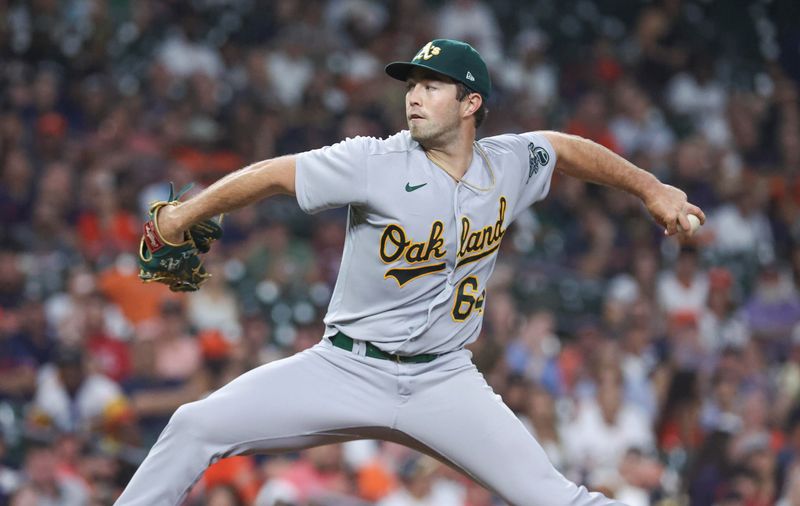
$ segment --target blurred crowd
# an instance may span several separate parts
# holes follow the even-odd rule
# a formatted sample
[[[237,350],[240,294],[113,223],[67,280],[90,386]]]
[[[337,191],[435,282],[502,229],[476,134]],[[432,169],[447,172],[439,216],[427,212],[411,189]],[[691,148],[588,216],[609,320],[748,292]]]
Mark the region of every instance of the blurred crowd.
[[[476,364],[566,477],[632,505],[673,504],[736,506],[800,505],[800,36],[798,3],[790,1],[614,0],[302,0],[0,0],[0,505],[111,505],[177,406],[202,397],[253,367],[293,354],[318,342],[344,239],[344,209],[306,217],[291,198],[275,198],[224,217],[225,238],[205,258],[213,277],[199,292],[181,295],[138,281],[135,255],[149,202],[167,197],[168,182],[205,184],[254,161],[327,145],[352,135],[386,136],[404,127],[403,87],[382,74],[385,62],[408,58],[433,37],[470,41],[488,61],[495,88],[480,136],[544,129],[563,130],[595,140],[683,190],[709,217],[694,238],[665,238],[635,198],[557,175],[549,197],[519,218],[504,242],[488,295],[483,333],[472,347]],[[397,445],[362,440],[285,455],[226,458],[210,468],[187,498],[188,505],[280,505],[485,506],[501,504],[491,493],[441,464]]]

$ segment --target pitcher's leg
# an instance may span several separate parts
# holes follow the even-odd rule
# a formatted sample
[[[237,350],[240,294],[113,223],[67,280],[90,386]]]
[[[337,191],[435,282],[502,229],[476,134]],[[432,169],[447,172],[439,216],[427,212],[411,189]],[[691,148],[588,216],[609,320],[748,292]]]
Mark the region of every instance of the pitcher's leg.
[[[116,503],[120,506],[175,506],[210,463],[222,457],[252,451],[276,452],[355,438],[352,430],[339,433],[336,429],[349,429],[366,426],[387,425],[393,420],[392,401],[385,393],[393,385],[391,376],[367,365],[343,351],[318,346],[292,357],[257,368],[242,375],[206,399],[185,405],[178,409]]]
[[[447,377],[440,376],[429,385],[415,390],[401,411],[396,427],[443,457],[515,506],[587,506],[619,504],[597,493],[591,493],[568,480],[551,465],[543,449],[486,383],[482,375],[469,364]]]

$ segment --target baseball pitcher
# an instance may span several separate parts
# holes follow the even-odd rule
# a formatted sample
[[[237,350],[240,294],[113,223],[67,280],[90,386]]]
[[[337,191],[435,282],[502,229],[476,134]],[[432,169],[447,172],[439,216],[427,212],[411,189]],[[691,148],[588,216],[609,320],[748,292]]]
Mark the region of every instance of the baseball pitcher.
[[[384,439],[410,446],[452,465],[515,505],[532,506],[620,504],[568,481],[551,466],[542,448],[487,384],[464,347],[479,337],[487,296],[486,287],[507,229],[521,212],[547,195],[553,171],[618,188],[638,196],[668,235],[689,229],[688,214],[704,220],[703,211],[688,202],[684,193],[589,140],[554,132],[530,132],[475,139],[492,88],[488,71],[478,52],[463,42],[439,39],[429,42],[408,62],[394,62],[385,67],[388,75],[406,83],[405,107],[408,129],[385,139],[356,137],[328,147],[259,162],[224,177],[190,200],[154,206],[141,247],[143,279],[166,282],[176,290],[195,290],[206,275],[193,253],[208,249],[210,239],[219,236],[212,217],[278,194],[295,195],[300,208],[309,213],[347,205],[346,241],[338,278],[324,322],[326,329],[320,343],[296,355],[247,372],[207,398],[179,408],[117,502],[120,506],[176,506],[209,464],[227,456],[256,452],[273,453],[362,438]],[[187,267],[175,269],[174,257]]]

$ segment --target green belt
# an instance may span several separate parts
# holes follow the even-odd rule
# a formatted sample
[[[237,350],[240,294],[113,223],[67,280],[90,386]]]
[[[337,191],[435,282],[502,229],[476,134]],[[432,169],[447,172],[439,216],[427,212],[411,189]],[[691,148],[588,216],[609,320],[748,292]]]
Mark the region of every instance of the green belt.
[[[392,354],[382,351],[370,342],[366,342],[366,351],[365,355],[368,357],[394,361],[402,363],[426,363],[432,361],[439,356],[435,354],[422,354],[411,356],[404,356]],[[330,338],[331,343],[335,346],[348,351],[352,351],[354,340],[341,332],[339,332]]]

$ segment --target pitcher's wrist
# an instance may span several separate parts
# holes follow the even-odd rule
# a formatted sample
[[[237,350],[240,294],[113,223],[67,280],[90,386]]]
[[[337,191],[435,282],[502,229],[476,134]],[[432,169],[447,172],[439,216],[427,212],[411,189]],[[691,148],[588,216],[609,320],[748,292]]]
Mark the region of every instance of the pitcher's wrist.
[[[170,243],[175,244],[182,243],[185,239],[184,228],[181,224],[178,218],[180,214],[178,210],[179,206],[173,205],[165,205],[158,210],[157,219],[159,232],[164,240]]]

